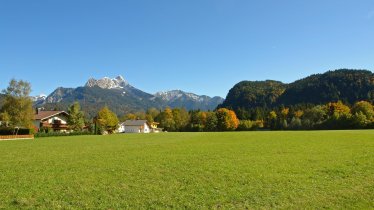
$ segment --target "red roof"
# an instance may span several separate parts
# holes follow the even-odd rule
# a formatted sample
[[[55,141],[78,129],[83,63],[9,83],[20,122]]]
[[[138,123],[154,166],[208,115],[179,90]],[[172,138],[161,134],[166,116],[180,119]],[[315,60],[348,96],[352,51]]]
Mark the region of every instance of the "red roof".
[[[34,120],[43,120],[60,114],[68,115],[69,114],[64,111],[39,111],[38,113],[34,115]]]

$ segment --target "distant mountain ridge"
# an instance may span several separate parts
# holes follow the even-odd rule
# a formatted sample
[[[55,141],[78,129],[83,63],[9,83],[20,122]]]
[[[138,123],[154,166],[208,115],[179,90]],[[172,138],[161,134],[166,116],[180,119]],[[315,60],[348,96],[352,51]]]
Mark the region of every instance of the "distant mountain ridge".
[[[43,106],[48,109],[49,108],[67,109],[67,107],[75,101],[80,102],[83,110],[87,112],[90,116],[94,116],[101,107],[106,105],[112,110],[119,115],[122,115],[129,112],[144,111],[152,107],[160,109],[167,107],[175,108],[176,107],[182,107],[188,110],[196,109],[207,110],[212,110],[216,108],[218,104],[222,103],[224,99],[220,97],[199,96],[193,93],[188,93],[180,90],[176,90],[161,92],[154,94],[147,93],[132,86],[121,76],[113,78],[106,77],[99,79],[90,78],[83,87],[71,88],[67,88],[59,87],[43,100],[35,100],[35,106]]]
[[[204,95],[199,95],[192,93],[185,92],[180,90],[173,90],[169,91],[166,91],[158,92],[154,94],[155,98],[158,98],[167,101],[167,105],[170,107],[187,107],[190,109],[194,109],[194,110],[198,109],[203,110],[214,110],[217,106],[218,105],[223,102],[223,98],[216,96],[212,98],[208,96]]]

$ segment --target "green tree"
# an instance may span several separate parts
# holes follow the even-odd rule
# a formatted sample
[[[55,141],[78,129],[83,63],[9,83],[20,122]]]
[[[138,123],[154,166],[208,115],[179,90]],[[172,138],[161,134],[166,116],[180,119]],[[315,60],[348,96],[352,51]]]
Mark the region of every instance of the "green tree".
[[[151,108],[146,111],[145,119],[146,119],[148,123],[153,123],[157,117],[160,113],[160,111],[155,108]]]
[[[360,111],[361,112],[358,112],[352,115],[352,123],[354,128],[366,128],[367,126],[370,122],[367,118],[367,116]]]
[[[109,108],[105,106],[99,111],[97,117],[97,121],[99,125],[102,132],[103,134],[105,130],[106,132],[110,133],[109,134],[114,132],[118,127],[119,120],[118,119],[115,113],[112,112]]]
[[[174,123],[174,130],[177,131],[183,131],[186,127],[188,125],[190,118],[188,113],[184,108],[182,109],[176,108],[172,110],[173,117]]]
[[[239,131],[247,131],[252,130],[254,129],[254,125],[253,121],[249,120],[240,120],[239,125],[237,129]]]
[[[300,118],[294,117],[293,117],[289,126],[290,129],[297,130],[302,128],[302,124]]]
[[[68,123],[70,128],[71,129],[75,131],[81,131],[83,128],[85,124],[84,119],[84,114],[81,110],[81,108],[79,102],[74,102],[69,108],[68,110],[69,116],[67,120]]]
[[[217,127],[218,121],[217,116],[215,112],[206,112],[206,122],[204,130],[207,131],[217,131]]]
[[[306,109],[302,117],[302,122],[303,126],[307,129],[311,129],[316,128],[324,122],[327,118],[327,111],[325,107],[323,106],[318,105],[308,109]]]
[[[9,86],[3,92],[5,95],[5,100],[2,108],[0,113],[7,113],[10,125],[15,127],[19,127],[32,128],[32,121],[34,112],[33,112],[31,99],[29,95],[31,91],[31,86],[29,82],[21,80],[18,81],[13,79],[9,82]]]
[[[142,111],[139,111],[135,113],[136,117],[136,119],[142,120],[146,119],[146,113]]]

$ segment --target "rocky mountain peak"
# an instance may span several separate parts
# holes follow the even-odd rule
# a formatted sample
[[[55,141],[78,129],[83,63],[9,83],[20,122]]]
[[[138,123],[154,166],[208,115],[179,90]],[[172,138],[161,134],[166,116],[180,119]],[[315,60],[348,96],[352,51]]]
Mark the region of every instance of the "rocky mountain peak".
[[[99,79],[90,78],[86,83],[85,86],[88,87],[92,87],[97,86],[104,89],[121,89],[130,84],[122,77],[124,76],[119,75],[118,77],[112,78],[106,77]]]
[[[46,99],[47,95],[43,94],[39,94],[41,95],[33,96],[31,97],[32,101],[36,102],[39,101],[44,101]]]

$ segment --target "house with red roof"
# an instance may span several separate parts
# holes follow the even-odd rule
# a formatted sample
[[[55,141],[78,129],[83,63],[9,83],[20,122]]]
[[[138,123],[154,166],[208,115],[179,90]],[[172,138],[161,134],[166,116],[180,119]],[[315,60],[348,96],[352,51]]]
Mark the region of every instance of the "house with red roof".
[[[65,132],[69,130],[68,123],[67,125],[67,120],[69,115],[67,112],[63,111],[46,111],[39,109],[38,108],[34,116],[33,122],[34,126],[38,129],[38,131],[42,128],[52,129],[53,131],[60,132]]]

